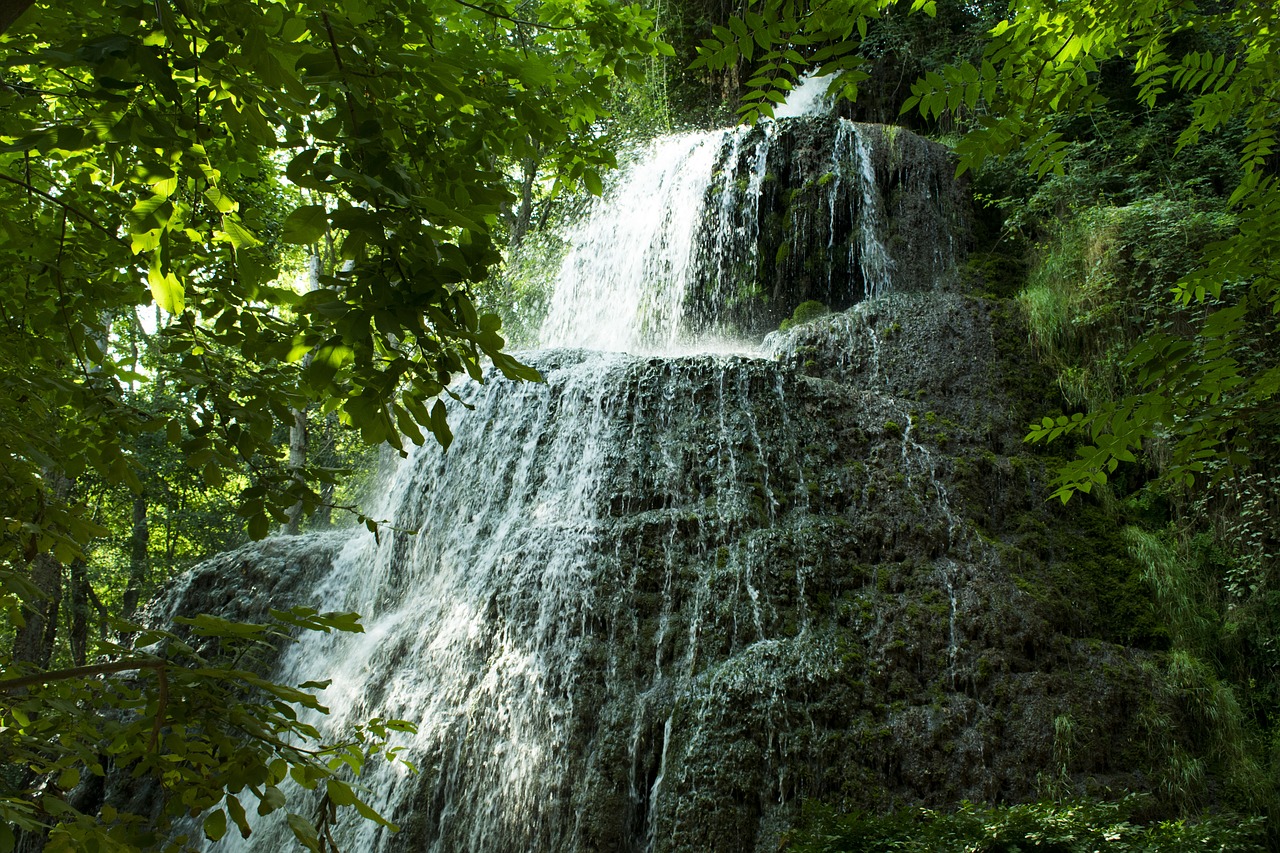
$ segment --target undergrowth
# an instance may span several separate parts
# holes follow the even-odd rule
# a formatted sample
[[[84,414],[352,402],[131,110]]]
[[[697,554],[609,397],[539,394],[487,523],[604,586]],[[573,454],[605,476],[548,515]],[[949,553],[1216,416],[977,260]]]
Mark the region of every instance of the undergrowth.
[[[1276,520],[1280,479],[1271,474],[1280,456],[1276,443],[1229,476],[1217,477],[1211,460],[1197,490],[1158,484],[1167,451],[1158,440],[1147,445],[1136,467],[1095,496],[1121,534],[1128,553],[1140,566],[1158,618],[1171,639],[1169,651],[1156,665],[1175,702],[1178,720],[1152,721],[1151,731],[1167,733],[1167,766],[1154,769],[1155,794],[1172,813],[1193,814],[1215,804],[1258,816],[1273,848],[1280,840],[1280,633]],[[1140,336],[1155,331],[1193,340],[1209,306],[1196,314],[1172,302],[1173,283],[1197,265],[1205,245],[1230,233],[1231,219],[1214,200],[1173,200],[1156,196],[1126,206],[1092,206],[1059,224],[1036,251],[1025,289],[1018,295],[1037,353],[1054,370],[1067,403],[1089,411],[1129,393],[1126,354]],[[1231,356],[1241,360],[1274,358],[1273,324],[1260,317]]]
[[[1183,853],[1191,850],[1242,853],[1265,850],[1260,819],[1227,814],[1208,816],[1195,821],[1171,820],[1144,822],[1135,816],[1145,806],[1143,797],[1132,795],[1117,803],[1092,800],[987,807],[966,802],[949,814],[921,808],[889,815],[841,814],[816,806],[808,807],[802,827],[781,848],[792,853],[1024,853]]]

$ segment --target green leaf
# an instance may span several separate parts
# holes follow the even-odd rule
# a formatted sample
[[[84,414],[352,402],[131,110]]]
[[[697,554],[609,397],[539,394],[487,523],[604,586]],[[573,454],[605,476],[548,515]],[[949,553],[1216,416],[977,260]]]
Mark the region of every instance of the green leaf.
[[[235,250],[239,251],[243,249],[263,245],[261,241],[230,214],[223,214],[222,219],[222,231],[218,233],[217,238],[230,243]]]
[[[230,213],[238,211],[240,205],[233,199],[224,193],[221,189],[212,186],[204,191],[205,198],[212,204],[219,213]]]
[[[355,804],[358,799],[353,790],[346,783],[336,779],[329,779],[326,783],[326,791],[329,798],[333,803],[339,806],[351,806]]]
[[[268,785],[263,790],[257,811],[259,815],[266,815],[271,813],[283,806],[286,801],[285,795],[275,785]]]
[[[225,835],[227,828],[227,820],[225,812],[221,809],[217,809],[208,814],[203,823],[203,830],[206,838],[215,842],[219,840]]]
[[[408,437],[416,446],[422,446],[425,442],[425,438],[414,419],[405,407],[393,404],[393,410],[395,414],[397,425],[401,433]]]
[[[247,524],[247,532],[252,540],[257,541],[266,538],[270,530],[270,518],[264,513],[259,513],[250,517]]]
[[[321,853],[320,842],[316,829],[312,823],[301,816],[294,813],[288,813],[286,818],[289,826],[297,840],[307,849],[313,853]]]
[[[248,838],[251,833],[251,828],[244,809],[236,796],[228,795],[226,799],[227,810],[230,812],[231,818],[240,833],[242,838]]]
[[[286,218],[282,226],[281,237],[285,242],[304,245],[316,242],[326,233],[329,224],[326,208],[322,205],[306,205],[293,210]]]
[[[337,372],[354,359],[354,353],[351,348],[340,343],[330,343],[322,346],[317,349],[311,362],[307,369],[312,382],[318,387],[322,388],[332,382]]]
[[[443,449],[447,450],[452,441],[453,436],[447,422],[447,411],[443,401],[437,400],[432,408],[430,428]]]
[[[184,288],[173,273],[162,273],[158,267],[152,267],[148,274],[148,281],[153,298],[162,310],[171,315],[181,315],[185,309],[185,295]]]

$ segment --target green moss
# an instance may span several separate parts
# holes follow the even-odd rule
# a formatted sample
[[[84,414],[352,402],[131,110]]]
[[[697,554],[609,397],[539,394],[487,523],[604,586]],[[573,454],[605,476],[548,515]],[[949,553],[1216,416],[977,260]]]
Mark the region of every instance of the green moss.
[[[1101,507],[1079,501],[1047,518],[1041,512],[1029,512],[1015,518],[1013,528],[1018,531],[1017,550],[1039,564],[1039,572],[1026,571],[1014,577],[1018,587],[1044,606],[1047,614],[1064,623],[1061,627],[1076,636],[1086,636],[1149,649],[1169,648],[1169,631],[1156,615],[1151,588],[1144,579],[1143,569],[1129,555],[1120,524]]]
[[[1015,423],[1029,423],[1051,412],[1060,411],[1064,404],[1053,369],[1042,361],[1028,357],[1027,343],[1028,331],[1025,317],[1017,303],[1007,298],[988,302],[1000,379],[1006,393],[1011,417]],[[1044,445],[1034,445],[1033,452],[1048,453]]]
[[[964,286],[976,295],[998,298],[1011,298],[1016,296],[1026,281],[1028,270],[1026,261],[1021,255],[1001,252],[979,252],[971,254],[961,273]]]
[[[815,300],[801,302],[795,309],[791,317],[780,324],[779,331],[785,331],[792,327],[812,320],[830,313],[830,309],[824,304]]]

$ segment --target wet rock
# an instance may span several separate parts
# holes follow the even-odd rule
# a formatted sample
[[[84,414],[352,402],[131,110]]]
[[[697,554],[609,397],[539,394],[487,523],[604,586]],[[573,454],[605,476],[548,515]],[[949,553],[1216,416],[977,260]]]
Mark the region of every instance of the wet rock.
[[[944,293],[885,298],[802,326],[773,343],[777,359],[709,356],[657,359],[563,351],[531,356],[547,383],[518,385],[500,380],[463,389],[475,412],[457,414],[456,443],[446,455],[428,448],[404,465],[389,491],[397,527],[420,530],[415,536],[384,532],[380,546],[358,534],[271,541],[224,556],[194,572],[171,598],[245,618],[292,600],[361,611],[369,631],[292,655],[285,680],[324,676],[358,702],[335,713],[338,721],[371,714],[412,718],[422,727],[407,754],[423,771],[415,780],[377,769],[367,781],[404,832],[374,839],[362,825],[346,827],[349,845],[379,850],[771,850],[805,798],[863,809],[1036,798],[1049,785],[1138,788],[1167,747],[1149,734],[1167,700],[1149,665],[1154,653],[1119,645],[1088,589],[1058,590],[1054,547],[1042,539],[1056,523],[1022,470],[1031,465],[1001,404],[1004,374],[987,303]],[[1068,623],[1061,618],[1067,592],[1085,602]],[[271,850],[274,829],[264,828],[257,843]]]

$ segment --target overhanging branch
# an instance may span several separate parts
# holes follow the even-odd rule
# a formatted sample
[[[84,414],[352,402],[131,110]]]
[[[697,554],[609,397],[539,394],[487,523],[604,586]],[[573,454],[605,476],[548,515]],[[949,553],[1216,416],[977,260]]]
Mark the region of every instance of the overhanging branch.
[[[171,664],[167,660],[149,658],[140,660],[128,660],[56,670],[10,679],[0,680],[0,693],[52,682],[62,681],[141,669],[163,669]]]
[[[84,211],[43,190],[36,187],[24,180],[4,173],[0,173],[0,179],[24,188],[33,193],[46,199],[100,231],[113,240],[120,243],[125,244],[118,234]],[[1,4],[6,0],[0,0]]]

